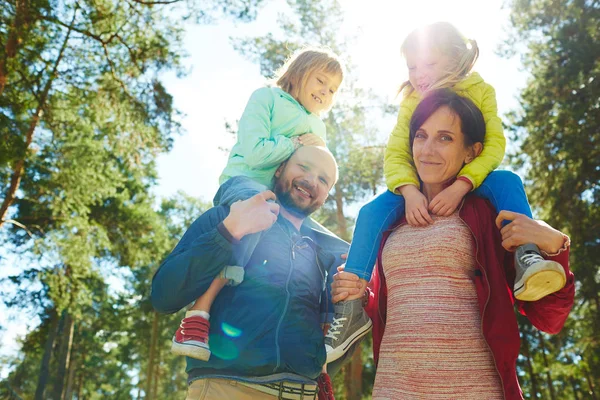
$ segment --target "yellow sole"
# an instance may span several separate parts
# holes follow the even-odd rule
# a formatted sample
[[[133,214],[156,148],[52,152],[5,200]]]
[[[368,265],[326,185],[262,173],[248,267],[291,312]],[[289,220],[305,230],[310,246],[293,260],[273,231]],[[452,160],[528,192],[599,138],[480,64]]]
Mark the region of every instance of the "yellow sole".
[[[561,271],[551,270],[540,271],[531,275],[525,282],[521,291],[515,292],[515,296],[518,300],[525,301],[536,301],[563,288],[566,283],[566,277],[563,269]]]

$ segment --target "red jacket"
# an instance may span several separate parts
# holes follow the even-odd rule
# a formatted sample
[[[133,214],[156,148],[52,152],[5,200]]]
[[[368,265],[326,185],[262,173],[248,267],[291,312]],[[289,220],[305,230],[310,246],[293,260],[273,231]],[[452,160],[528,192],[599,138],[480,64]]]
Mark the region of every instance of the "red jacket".
[[[495,224],[496,212],[487,201],[470,194],[465,200],[459,212],[461,218],[471,230],[475,243],[476,259],[479,267],[476,271],[474,278],[481,315],[483,335],[491,350],[502,382],[505,400],[523,399],[516,372],[516,363],[520,348],[520,339],[517,321],[514,311],[515,303],[522,314],[528,317],[532,324],[544,332],[555,334],[562,329],[574,302],[574,277],[569,269],[568,250],[550,259],[557,261],[564,267],[567,280],[564,288],[535,302],[522,302],[514,299],[512,291],[515,276],[514,265],[514,254],[505,251],[501,244],[501,235]],[[373,342],[374,360],[377,365],[380,347],[386,323],[387,289],[381,261],[382,250],[391,230],[385,233],[381,245],[377,262],[370,284],[370,297],[366,310],[373,322]],[[396,226],[406,222],[403,218]]]

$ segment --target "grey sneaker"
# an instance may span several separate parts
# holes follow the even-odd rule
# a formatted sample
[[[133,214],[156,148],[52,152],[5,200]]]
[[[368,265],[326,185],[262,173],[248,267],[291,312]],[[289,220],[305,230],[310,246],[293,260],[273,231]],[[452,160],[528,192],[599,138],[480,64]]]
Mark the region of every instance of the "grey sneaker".
[[[358,340],[367,334],[372,326],[372,322],[362,307],[362,299],[355,299],[357,300],[343,301],[334,305],[334,318],[325,337],[325,344],[327,355],[327,364],[343,356],[346,351]]]
[[[563,288],[566,282],[566,275],[562,266],[557,262],[544,259],[540,254],[539,248],[533,244],[526,244],[518,247],[515,253],[515,266],[516,274],[514,288],[515,297],[519,300],[526,301],[536,301]]]
[[[236,286],[240,284],[243,280],[244,276],[244,268],[240,266],[227,266],[222,269],[217,278],[225,278],[230,281],[226,284],[229,286]]]

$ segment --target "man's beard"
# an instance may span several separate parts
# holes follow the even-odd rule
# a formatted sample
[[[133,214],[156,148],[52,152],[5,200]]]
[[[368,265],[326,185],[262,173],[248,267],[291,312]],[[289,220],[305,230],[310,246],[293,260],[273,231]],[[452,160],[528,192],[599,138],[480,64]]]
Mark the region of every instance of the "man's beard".
[[[298,218],[305,218],[316,211],[320,206],[320,204],[314,203],[310,203],[306,206],[302,207],[295,202],[291,194],[294,184],[292,181],[288,189],[284,188],[284,184],[280,180],[276,180],[274,188],[274,192],[280,205],[286,209],[289,213]],[[296,185],[306,190],[308,189],[307,184],[297,182]]]

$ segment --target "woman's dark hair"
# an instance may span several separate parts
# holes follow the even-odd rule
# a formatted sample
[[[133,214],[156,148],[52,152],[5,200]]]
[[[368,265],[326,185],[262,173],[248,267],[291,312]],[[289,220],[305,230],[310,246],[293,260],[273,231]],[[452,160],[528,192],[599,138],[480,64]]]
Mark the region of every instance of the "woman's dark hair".
[[[410,149],[412,150],[415,134],[431,115],[441,107],[446,106],[461,120],[461,129],[465,136],[465,145],[469,146],[475,143],[484,141],[485,133],[485,122],[482,113],[478,107],[470,100],[457,94],[449,89],[439,89],[429,93],[420,103],[416,108],[412,116],[409,127],[410,137]]]

